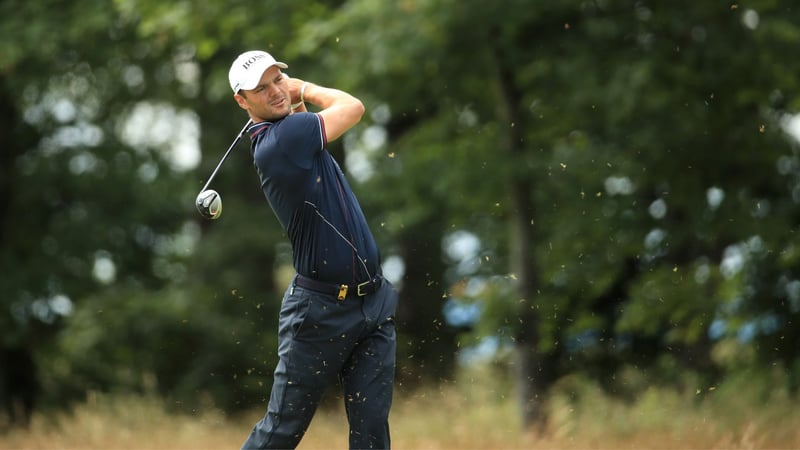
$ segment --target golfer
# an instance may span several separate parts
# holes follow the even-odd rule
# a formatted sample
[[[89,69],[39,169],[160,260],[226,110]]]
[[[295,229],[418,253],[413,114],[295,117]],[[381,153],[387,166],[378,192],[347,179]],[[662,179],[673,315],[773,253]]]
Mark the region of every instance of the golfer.
[[[394,316],[397,303],[397,291],[381,274],[380,253],[359,204],[339,166],[326,149],[327,143],[340,137],[361,119],[365,108],[358,99],[345,92],[287,76],[280,71],[288,66],[262,51],[248,51],[237,58],[230,68],[229,79],[237,104],[248,113],[254,124],[248,128],[255,165],[265,197],[291,241],[296,275],[284,294],[279,317],[278,360],[266,415],[255,426],[242,448],[295,448],[305,433],[326,388],[338,380],[342,388],[349,429],[349,447],[361,449],[390,448],[388,417],[392,399],[396,348]],[[307,112],[306,104],[314,105],[320,112]]]

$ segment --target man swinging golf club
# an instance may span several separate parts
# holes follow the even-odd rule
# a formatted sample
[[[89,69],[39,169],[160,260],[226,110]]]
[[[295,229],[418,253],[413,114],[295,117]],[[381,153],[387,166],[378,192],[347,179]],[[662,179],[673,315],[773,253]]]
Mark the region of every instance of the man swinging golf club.
[[[255,165],[264,194],[292,244],[294,269],[298,272],[284,294],[279,317],[278,361],[266,414],[255,426],[242,448],[296,448],[307,429],[324,391],[338,379],[342,387],[346,413],[350,428],[349,448],[390,448],[388,417],[392,399],[395,364],[396,339],[394,319],[398,292],[381,274],[379,251],[359,204],[341,170],[326,148],[327,143],[338,138],[360,121],[365,108],[358,99],[345,92],[287,76],[280,71],[288,66],[262,51],[249,51],[240,55],[230,67],[229,80],[237,104],[247,112],[253,123],[248,128]],[[306,102],[320,110],[315,113],[307,112]]]

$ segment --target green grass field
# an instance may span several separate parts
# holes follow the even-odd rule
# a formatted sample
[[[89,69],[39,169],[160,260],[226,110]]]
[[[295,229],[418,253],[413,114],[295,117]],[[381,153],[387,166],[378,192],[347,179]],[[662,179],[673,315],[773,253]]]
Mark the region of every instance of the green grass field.
[[[649,388],[627,404],[608,397],[591,384],[569,380],[561,384],[548,405],[551,419],[546,432],[538,434],[521,430],[514,400],[501,389],[494,389],[486,381],[466,378],[445,387],[397,395],[391,418],[394,449],[784,449],[800,449],[800,409],[789,395],[771,392],[766,399],[764,391],[743,389],[735,384],[713,388],[690,388],[686,392]],[[168,414],[159,399],[138,397],[113,397],[97,395],[68,415],[53,417],[35,416],[30,428],[0,435],[0,449],[237,449],[263,412],[257,409],[239,417],[228,417],[214,409],[179,415]],[[319,410],[300,448],[305,449],[347,448],[347,427],[342,408],[337,405]]]

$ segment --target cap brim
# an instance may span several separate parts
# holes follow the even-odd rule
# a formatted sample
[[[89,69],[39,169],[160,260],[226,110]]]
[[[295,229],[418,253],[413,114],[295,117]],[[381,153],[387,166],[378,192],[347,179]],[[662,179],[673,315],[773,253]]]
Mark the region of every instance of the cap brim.
[[[239,88],[241,90],[251,90],[255,88],[259,83],[265,71],[271,67],[276,66],[282,69],[287,69],[288,65],[282,62],[277,61],[272,63],[266,62],[260,70],[252,70],[252,76],[241,84]]]

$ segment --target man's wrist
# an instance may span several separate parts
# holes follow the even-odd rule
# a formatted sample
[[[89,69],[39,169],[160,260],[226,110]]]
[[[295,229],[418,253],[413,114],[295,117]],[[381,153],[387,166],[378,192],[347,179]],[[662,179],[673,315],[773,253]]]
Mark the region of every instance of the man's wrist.
[[[304,82],[300,90],[300,103],[304,103],[304,97],[305,91],[308,85],[308,82]]]

